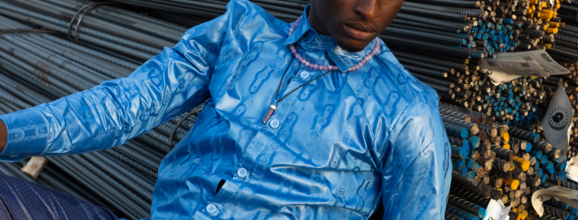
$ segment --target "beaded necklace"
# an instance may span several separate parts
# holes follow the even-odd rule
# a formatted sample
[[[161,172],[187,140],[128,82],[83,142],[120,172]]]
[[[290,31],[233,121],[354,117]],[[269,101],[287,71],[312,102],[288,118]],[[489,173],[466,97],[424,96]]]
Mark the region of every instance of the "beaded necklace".
[[[339,70],[338,66],[328,65],[323,65],[313,64],[305,60],[297,51],[294,44],[290,44],[289,47],[293,55],[289,64],[286,69],[278,86],[275,96],[275,101],[270,107],[266,114],[263,118],[263,123],[266,124],[277,108],[277,104],[283,100],[288,96],[299,89],[313,81],[335,70]],[[295,58],[304,65],[308,67],[313,69],[327,71],[323,74],[301,85],[290,92],[284,96],[280,99],[277,99],[278,95],[280,89],[285,76],[291,64]],[[359,69],[365,64],[374,56],[379,52],[380,45],[380,41],[376,39],[376,44],[374,49],[367,55],[357,64],[350,68],[347,72],[351,72]],[[289,36],[293,33],[301,20],[300,16],[293,24],[289,32]]]

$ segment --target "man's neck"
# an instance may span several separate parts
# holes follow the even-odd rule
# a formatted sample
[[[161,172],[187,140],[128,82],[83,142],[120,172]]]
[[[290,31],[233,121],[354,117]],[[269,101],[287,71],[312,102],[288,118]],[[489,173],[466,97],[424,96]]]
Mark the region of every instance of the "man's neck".
[[[319,34],[328,36],[330,35],[326,28],[324,26],[319,19],[316,12],[315,11],[313,4],[308,8],[310,9],[306,12],[307,14],[307,19],[313,29],[315,29]]]

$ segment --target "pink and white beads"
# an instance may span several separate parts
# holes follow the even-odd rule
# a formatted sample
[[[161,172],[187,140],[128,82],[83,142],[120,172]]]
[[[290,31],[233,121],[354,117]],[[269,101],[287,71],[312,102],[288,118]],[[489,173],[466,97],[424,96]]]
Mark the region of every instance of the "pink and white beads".
[[[340,69],[336,66],[330,65],[329,66],[323,65],[313,64],[307,61],[299,55],[293,43],[289,46],[291,51],[297,60],[306,66],[313,69],[326,71],[333,70],[338,70]],[[347,72],[355,71],[359,69],[365,64],[374,56],[379,52],[380,46],[380,41],[376,39],[376,44],[374,49],[367,55],[357,64],[350,68]],[[289,36],[294,32],[296,27],[297,27],[301,20],[300,16],[293,24],[289,32]]]

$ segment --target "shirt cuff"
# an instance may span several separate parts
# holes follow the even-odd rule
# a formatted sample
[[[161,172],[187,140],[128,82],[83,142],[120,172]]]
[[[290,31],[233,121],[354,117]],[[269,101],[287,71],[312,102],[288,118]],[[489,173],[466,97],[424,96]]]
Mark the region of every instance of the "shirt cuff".
[[[42,114],[33,108],[24,110],[3,115],[0,115],[0,120],[2,120],[6,126],[7,132],[7,141],[3,151],[0,154],[0,161],[18,161],[25,158],[28,156],[40,155],[45,151],[49,137],[49,130]]]

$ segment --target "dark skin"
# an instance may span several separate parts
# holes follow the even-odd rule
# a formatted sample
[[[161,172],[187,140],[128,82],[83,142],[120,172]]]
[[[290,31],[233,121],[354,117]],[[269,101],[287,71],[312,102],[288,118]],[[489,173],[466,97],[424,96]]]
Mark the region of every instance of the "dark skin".
[[[332,36],[340,47],[345,50],[352,52],[361,51],[389,25],[399,11],[403,3],[403,0],[312,0],[310,10],[308,16],[308,20],[311,25],[319,34]],[[7,139],[7,132],[5,124],[0,119],[0,153],[3,150]]]
[[[6,143],[7,137],[7,132],[6,127],[3,121],[1,119],[0,122],[0,153],[3,150]]]
[[[399,11],[403,3],[403,0],[312,0],[308,18],[309,23],[319,34],[332,36],[341,48],[350,52],[354,52],[361,51],[389,25]]]

